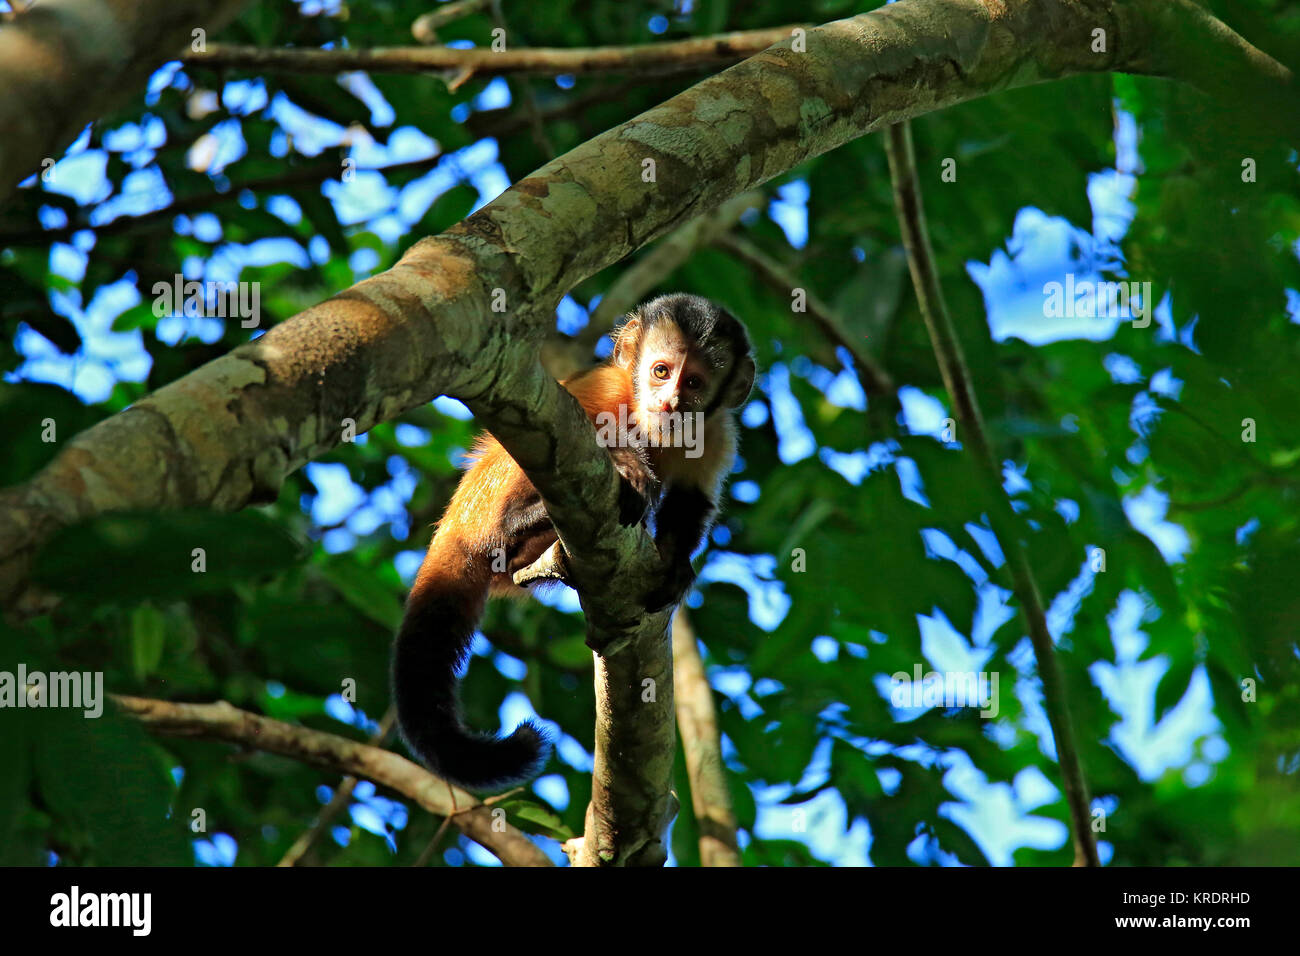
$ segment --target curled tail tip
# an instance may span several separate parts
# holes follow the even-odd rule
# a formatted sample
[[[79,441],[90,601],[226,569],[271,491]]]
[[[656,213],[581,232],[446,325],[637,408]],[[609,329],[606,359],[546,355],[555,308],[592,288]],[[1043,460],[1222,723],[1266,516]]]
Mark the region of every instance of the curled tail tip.
[[[554,746],[549,733],[535,721],[527,720],[519,725],[511,734],[503,738],[485,736],[460,728],[446,728],[435,741],[422,735],[403,733],[409,746],[434,773],[449,782],[471,791],[502,790],[528,781],[537,776],[550,758]]]
[[[427,588],[413,595],[394,643],[391,667],[392,690],[401,734],[411,752],[435,773],[454,784],[476,791],[503,789],[536,777],[551,755],[552,745],[549,734],[534,720],[523,721],[508,737],[480,734],[465,727],[459,710],[457,670],[464,664],[474,632],[474,614],[458,596]]]
[[[536,720],[529,719],[521,723],[512,733],[508,739],[513,740],[518,738],[521,746],[531,748],[531,756],[526,763],[517,782],[530,779],[538,775],[549,760],[554,748],[554,742],[549,732]]]

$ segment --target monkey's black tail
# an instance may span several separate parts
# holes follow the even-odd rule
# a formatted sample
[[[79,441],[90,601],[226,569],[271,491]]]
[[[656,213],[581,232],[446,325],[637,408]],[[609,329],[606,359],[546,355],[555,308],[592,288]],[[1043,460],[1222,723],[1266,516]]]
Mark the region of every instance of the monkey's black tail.
[[[438,775],[469,790],[483,791],[501,789],[536,776],[550,755],[551,743],[543,730],[533,721],[525,721],[507,737],[480,734],[465,727],[460,714],[457,671],[466,663],[478,616],[467,613],[477,603],[461,594],[440,593],[436,586],[413,590],[392,654],[392,685],[400,730],[409,747]]]

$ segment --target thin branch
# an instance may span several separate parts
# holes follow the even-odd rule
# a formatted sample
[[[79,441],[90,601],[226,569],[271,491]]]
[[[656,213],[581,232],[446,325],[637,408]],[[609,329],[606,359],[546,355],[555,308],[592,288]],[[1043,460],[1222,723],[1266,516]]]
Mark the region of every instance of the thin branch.
[[[524,113],[529,122],[531,137],[542,156],[549,160],[556,155],[556,150],[547,133],[541,117],[541,112],[536,94],[529,77],[520,77],[511,87],[517,93],[522,91]],[[509,32],[501,7],[501,0],[489,0],[492,20],[501,30]],[[472,4],[478,0],[469,0]]]
[[[482,845],[509,866],[551,866],[551,860],[523,833],[509,824],[499,832],[490,810],[466,792],[453,787],[405,758],[388,751],[331,734],[289,724],[241,710],[224,701],[207,704],[178,703],[138,697],[114,695],[113,700],[154,734],[228,741],[249,749],[279,754],[314,766],[368,780],[397,792],[432,814],[454,817],[453,822],[465,835]]]
[[[1258,486],[1263,485],[1286,488],[1295,486],[1297,479],[1289,476],[1284,472],[1257,472],[1249,475],[1231,490],[1213,498],[1200,500],[1190,500],[1171,497],[1168,506],[1169,513],[1216,510],[1240,498]]]
[[[314,843],[321,837],[338,814],[349,805],[359,778],[348,774],[341,782],[311,828],[302,833],[276,866],[283,867],[293,867],[299,863]],[[395,710],[391,707],[382,719],[378,731],[368,740],[371,746],[382,748],[395,723]]]
[[[447,24],[480,11],[487,7],[492,0],[456,0],[456,2],[445,3],[433,10],[418,17],[412,24],[411,31],[414,39],[423,44],[434,44],[438,42],[437,29]]]
[[[422,868],[428,865],[447,830],[456,816],[474,808],[461,808],[444,817],[434,835],[411,866],[415,868]],[[522,791],[523,787],[517,787],[504,793],[487,798],[482,803],[482,807],[489,807],[510,797]]]
[[[673,658],[677,722],[681,737],[691,789],[692,804],[698,828],[701,864],[706,867],[734,867],[742,865],[736,830],[737,826],[722,759],[719,733],[712,689],[707,678],[693,628],[685,609],[679,608],[674,618],[673,633]]]
[[[264,72],[284,71],[304,74],[361,71],[376,73],[414,73],[437,72],[484,77],[512,75],[552,76],[612,72],[662,75],[695,70],[703,67],[737,62],[790,37],[795,25],[640,45],[582,48],[462,49],[423,46],[362,49],[270,48],[209,43],[207,51],[188,53],[180,58],[188,65],[226,68],[235,67]]]
[[[840,316],[809,289],[805,283],[745,237],[730,233],[717,236],[713,243],[728,252],[750,268],[773,289],[788,298],[796,288],[805,290],[806,314],[817,326],[825,338],[847,350],[862,378],[864,390],[871,394],[885,395],[897,400],[897,387],[888,371],[868,352],[856,338],[848,333]]]
[[[1001,468],[990,443],[963,351],[944,300],[925,220],[909,123],[903,122],[888,128],[886,144],[900,227],[920,308],[946,388],[953,401],[962,430],[962,440],[969,447],[985,481],[993,514],[989,516],[1007,559],[1015,593],[1024,614],[1043,687],[1044,704],[1053,733],[1074,835],[1076,865],[1100,866],[1092,830],[1090,797],[1076,745],[1068,704],[1068,694],[1038,588],[1014,513],[1002,485]]]

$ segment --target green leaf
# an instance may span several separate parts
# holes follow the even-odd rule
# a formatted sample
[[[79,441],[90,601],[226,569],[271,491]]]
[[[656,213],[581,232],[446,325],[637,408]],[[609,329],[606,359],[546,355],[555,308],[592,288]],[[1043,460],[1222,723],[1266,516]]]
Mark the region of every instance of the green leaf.
[[[383,580],[378,570],[361,566],[352,556],[334,556],[320,565],[322,574],[350,605],[388,630],[395,632],[400,625],[403,612],[401,599],[388,581]]]
[[[234,582],[263,579],[298,564],[305,557],[303,544],[280,523],[252,510],[230,515],[201,511],[154,513],[121,513],[99,517],[58,531],[39,552],[33,567],[33,579],[47,588],[89,602],[132,604],[149,597],[164,598],[216,592],[229,589]]]
[[[505,809],[511,822],[526,832],[543,834],[562,841],[570,839],[574,836],[573,831],[569,829],[555,811],[536,802],[524,800],[507,800],[498,805]]]
[[[142,681],[156,670],[162,658],[165,640],[165,618],[161,611],[151,604],[146,602],[135,608],[131,615],[132,661],[136,679]]]

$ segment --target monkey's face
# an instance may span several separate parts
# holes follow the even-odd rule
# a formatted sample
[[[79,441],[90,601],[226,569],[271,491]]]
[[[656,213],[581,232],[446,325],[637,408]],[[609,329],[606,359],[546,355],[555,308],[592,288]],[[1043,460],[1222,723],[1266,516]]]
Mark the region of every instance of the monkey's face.
[[[671,323],[664,322],[651,327],[646,333],[639,360],[637,372],[639,415],[643,428],[653,445],[670,445],[681,440],[684,416],[702,412],[708,407],[716,389],[717,370],[713,369],[699,350]]]

